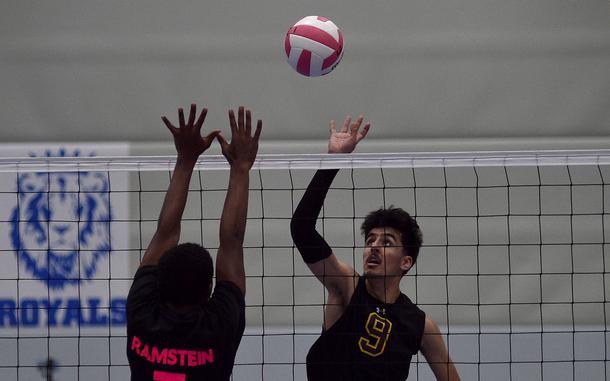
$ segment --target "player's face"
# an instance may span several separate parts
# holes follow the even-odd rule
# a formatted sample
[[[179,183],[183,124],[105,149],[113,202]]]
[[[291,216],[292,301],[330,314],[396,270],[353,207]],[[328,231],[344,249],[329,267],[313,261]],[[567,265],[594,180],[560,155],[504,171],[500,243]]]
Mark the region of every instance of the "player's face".
[[[389,227],[381,227],[372,229],[365,238],[365,245],[363,261],[364,274],[368,276],[401,276],[403,272],[411,267],[412,263],[412,258],[405,255],[401,235],[396,229]]]

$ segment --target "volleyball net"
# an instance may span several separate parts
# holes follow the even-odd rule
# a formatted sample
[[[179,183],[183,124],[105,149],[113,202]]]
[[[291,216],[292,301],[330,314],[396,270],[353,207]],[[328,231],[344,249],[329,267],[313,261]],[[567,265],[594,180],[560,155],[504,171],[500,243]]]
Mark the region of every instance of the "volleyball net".
[[[305,380],[305,358],[309,347],[320,334],[326,295],[322,286],[308,270],[290,238],[289,220],[316,168],[342,168],[330,190],[317,226],[339,258],[361,272],[363,244],[359,226],[367,212],[394,204],[416,217],[425,238],[416,266],[402,279],[401,290],[438,323],[450,352],[463,380],[608,380],[608,263],[610,151],[491,152],[333,155],[260,155],[251,173],[250,198],[244,255],[247,279],[246,326],[232,376],[234,380]],[[175,159],[170,157],[120,157],[0,159],[0,380],[125,380],[130,376],[126,355],[125,302],[131,279],[154,231]],[[228,181],[228,166],[221,156],[203,156],[195,167],[183,220],[181,242],[199,242],[215,255],[218,244],[218,226]],[[434,380],[423,356],[416,356],[412,362],[409,380]]]

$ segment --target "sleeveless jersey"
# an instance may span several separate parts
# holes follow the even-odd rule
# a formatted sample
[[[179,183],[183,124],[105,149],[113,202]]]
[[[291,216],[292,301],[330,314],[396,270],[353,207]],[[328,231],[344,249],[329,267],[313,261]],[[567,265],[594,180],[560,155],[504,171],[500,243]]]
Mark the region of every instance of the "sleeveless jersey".
[[[371,381],[375,380],[394,381],[404,381],[408,377],[411,358],[419,351],[425,323],[425,314],[402,292],[395,303],[384,303],[374,298],[367,292],[364,277],[360,278],[349,304],[343,314],[329,330],[323,332],[310,349],[307,358],[307,373],[309,381],[343,380],[350,381]]]

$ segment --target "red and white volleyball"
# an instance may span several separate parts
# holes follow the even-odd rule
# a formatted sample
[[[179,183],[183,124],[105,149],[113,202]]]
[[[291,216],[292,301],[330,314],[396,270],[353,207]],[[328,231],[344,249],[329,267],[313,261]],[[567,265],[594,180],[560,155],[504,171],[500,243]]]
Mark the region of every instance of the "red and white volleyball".
[[[288,62],[297,72],[305,76],[312,77],[324,75],[330,72],[337,66],[341,59],[343,54],[343,36],[341,30],[330,20],[321,16],[308,16],[300,20],[289,29],[286,35],[284,44]]]

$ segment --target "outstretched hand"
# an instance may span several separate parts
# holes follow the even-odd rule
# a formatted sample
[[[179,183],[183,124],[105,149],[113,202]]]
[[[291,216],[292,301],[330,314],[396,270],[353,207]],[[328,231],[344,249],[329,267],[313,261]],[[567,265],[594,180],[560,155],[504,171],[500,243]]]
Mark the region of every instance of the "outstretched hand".
[[[175,127],[165,116],[161,117],[163,121],[172,134],[174,139],[174,143],[178,154],[178,158],[190,161],[195,162],[202,153],[209,148],[216,136],[220,134],[220,130],[214,130],[205,136],[201,137],[201,131],[208,109],[204,107],[196,121],[196,104],[191,104],[188,121],[185,124],[184,112],[182,108],[178,109],[179,117],[179,128]]]
[[[259,118],[257,122],[256,129],[252,137],[251,118],[251,111],[246,109],[241,105],[238,110],[238,118],[236,123],[234,110],[229,110],[229,118],[232,136],[230,144],[221,133],[217,134],[217,138],[221,146],[222,153],[230,164],[232,168],[242,170],[249,170],[252,166],[257,155],[259,139],[262,128],[262,122]]]
[[[364,117],[361,114],[354,123],[350,125],[351,119],[348,115],[345,119],[341,131],[337,131],[334,119],[330,123],[330,133],[328,149],[328,153],[351,153],[359,142],[366,136],[370,127],[370,123],[366,123],[362,129],[360,130]]]

